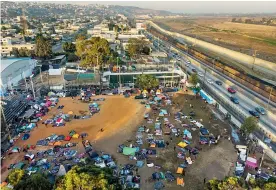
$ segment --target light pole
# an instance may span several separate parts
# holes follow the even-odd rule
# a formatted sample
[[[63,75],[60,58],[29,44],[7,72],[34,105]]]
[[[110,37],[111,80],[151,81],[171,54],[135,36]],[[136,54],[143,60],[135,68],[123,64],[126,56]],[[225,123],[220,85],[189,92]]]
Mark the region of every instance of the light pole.
[[[257,51],[258,50],[254,50],[254,52],[252,56],[253,56],[253,61],[252,70],[254,70],[255,63],[255,59],[257,54],[256,55]]]
[[[267,107],[266,105],[267,109],[268,109],[270,102],[271,96],[273,89],[275,86],[274,84],[272,87],[271,85],[271,88],[268,101],[267,103]]]
[[[35,94],[33,80],[32,79],[34,75],[32,74],[30,77],[32,89],[34,99],[35,98]]]
[[[215,61],[220,59],[218,58],[220,57],[215,57],[213,60],[213,69],[215,69]]]

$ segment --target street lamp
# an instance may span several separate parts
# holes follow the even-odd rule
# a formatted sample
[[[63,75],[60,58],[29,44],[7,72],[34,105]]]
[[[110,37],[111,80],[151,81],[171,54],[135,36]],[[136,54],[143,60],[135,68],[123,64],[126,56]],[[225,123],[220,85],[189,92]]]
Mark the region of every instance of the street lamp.
[[[270,102],[271,96],[273,89],[275,86],[274,84],[272,87],[271,85],[271,88],[268,101],[267,103],[267,107],[266,105],[267,109],[268,109]]]
[[[35,98],[35,94],[33,80],[32,79],[34,75],[32,74],[30,77],[32,89],[34,99]]]
[[[217,59],[217,62],[220,58],[219,57],[215,57],[213,60],[213,69],[215,69],[215,62]]]

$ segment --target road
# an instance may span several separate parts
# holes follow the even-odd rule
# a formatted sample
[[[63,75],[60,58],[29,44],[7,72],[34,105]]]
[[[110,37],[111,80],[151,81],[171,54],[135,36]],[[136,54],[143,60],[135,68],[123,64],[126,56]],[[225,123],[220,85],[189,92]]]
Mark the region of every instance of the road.
[[[53,46],[52,45],[52,49],[53,53],[62,52],[63,52],[62,43],[59,43],[57,44]]]
[[[193,72],[192,69],[195,69],[199,74],[199,72],[204,75],[205,70],[206,66],[208,68],[206,73],[205,80],[203,75],[200,79],[205,81],[205,85],[207,85],[211,88],[215,90],[218,94],[222,96],[226,99],[228,99],[231,106],[237,109],[247,117],[251,116],[248,111],[250,110],[254,110],[255,108],[261,106],[257,102],[263,101],[256,97],[252,98],[252,94],[235,84],[231,81],[227,79],[213,71],[210,67],[190,56],[182,52],[179,63],[185,66],[187,71],[191,73]],[[270,130],[274,134],[276,134],[276,115],[269,111],[267,111],[267,115],[260,116],[259,123],[260,127],[266,128]],[[166,42],[162,41],[164,46],[160,45],[159,48],[170,56],[172,56],[170,49],[170,44]],[[238,98],[240,103],[236,105],[230,101],[230,96],[234,96]],[[228,87],[233,87],[237,91],[234,95],[230,94],[227,90]],[[276,143],[270,143],[269,145],[276,153]],[[262,139],[264,135],[260,132],[257,132],[256,136]],[[221,86],[214,83],[217,80],[223,83]],[[213,83],[211,84],[206,81],[210,78]],[[187,64],[189,59],[192,64]],[[199,62],[200,64],[196,63]],[[258,99],[258,101],[255,100]]]

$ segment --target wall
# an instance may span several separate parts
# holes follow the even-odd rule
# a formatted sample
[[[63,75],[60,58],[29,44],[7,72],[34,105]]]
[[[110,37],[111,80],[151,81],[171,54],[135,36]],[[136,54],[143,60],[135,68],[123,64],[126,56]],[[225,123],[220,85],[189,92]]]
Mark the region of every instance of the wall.
[[[184,35],[178,33],[172,32],[167,31],[161,28],[157,25],[154,23],[150,21],[147,22],[152,26],[153,26],[159,30],[168,34],[182,39],[186,42],[192,44],[197,44],[195,45],[201,48],[208,49],[208,51],[216,53],[218,56],[222,56],[224,57],[240,63],[249,68],[252,68],[253,64],[253,57],[248,55],[244,54],[225,48],[216,45],[200,40]],[[255,58],[255,61],[254,70],[258,70],[260,72],[266,73],[270,75],[275,78],[276,78],[276,63],[271,62],[267,61],[257,58]]]

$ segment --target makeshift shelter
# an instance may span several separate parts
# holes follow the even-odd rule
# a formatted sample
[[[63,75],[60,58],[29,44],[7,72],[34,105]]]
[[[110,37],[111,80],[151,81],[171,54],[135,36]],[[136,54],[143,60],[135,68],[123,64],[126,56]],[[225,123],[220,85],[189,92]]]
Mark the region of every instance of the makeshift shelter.
[[[178,167],[176,173],[178,174],[182,174],[184,169],[180,167]]]
[[[22,138],[22,140],[27,140],[30,136],[30,134],[24,134]]]
[[[183,178],[179,178],[178,176],[177,181],[177,185],[179,185],[183,187],[184,187],[184,183],[185,185],[184,180]]]
[[[11,152],[14,153],[18,153],[20,150],[20,148],[15,146],[15,147],[12,148]]]
[[[69,111],[68,114],[71,115],[73,114],[73,111]]]
[[[26,165],[22,162],[20,162],[16,164],[12,167],[15,169],[21,169]]]
[[[75,139],[79,138],[80,135],[76,133],[76,134],[73,135],[72,138],[77,138]]]
[[[246,163],[246,167],[253,169],[255,169],[257,166],[258,168],[257,159],[252,157],[247,157]]]
[[[178,145],[179,147],[184,148],[188,145],[184,142],[179,142]]]
[[[58,173],[55,175],[60,176],[64,176],[66,174],[66,170],[64,166],[65,165],[60,165]]]
[[[123,154],[129,156],[129,155],[134,156],[137,149],[136,148],[124,147],[123,150]]]
[[[70,141],[72,137],[71,136],[67,136],[64,140],[66,141]]]

